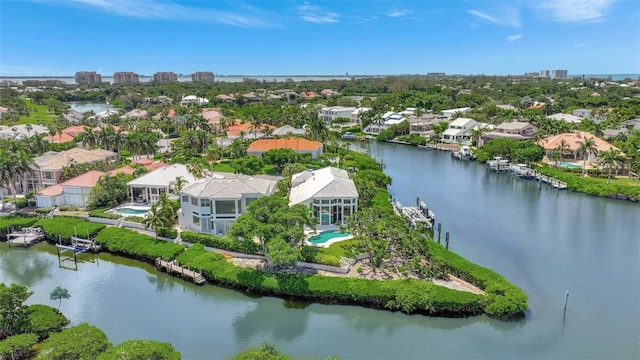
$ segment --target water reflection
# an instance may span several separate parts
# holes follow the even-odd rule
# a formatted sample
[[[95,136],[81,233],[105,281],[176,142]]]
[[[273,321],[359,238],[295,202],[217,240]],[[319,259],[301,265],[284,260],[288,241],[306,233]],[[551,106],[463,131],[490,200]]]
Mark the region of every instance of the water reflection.
[[[232,325],[236,339],[242,343],[253,343],[260,339],[277,339],[284,342],[289,342],[303,335],[306,331],[309,320],[309,312],[301,309],[286,310],[286,316],[274,316],[274,314],[283,312],[282,306],[274,301],[258,301],[253,308],[234,318]]]
[[[41,256],[35,251],[31,251],[27,249],[17,248],[10,249],[6,244],[0,244],[0,269],[9,280],[4,282],[14,282],[22,284],[26,286],[31,286],[43,279],[51,277],[49,269],[55,264],[48,256]],[[30,252],[28,256],[21,256],[18,252]]]

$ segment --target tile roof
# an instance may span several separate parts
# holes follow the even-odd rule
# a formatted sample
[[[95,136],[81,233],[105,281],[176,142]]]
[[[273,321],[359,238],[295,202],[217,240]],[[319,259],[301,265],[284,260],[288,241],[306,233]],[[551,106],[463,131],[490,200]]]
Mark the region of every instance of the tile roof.
[[[59,153],[51,152],[45,154],[34,159],[35,164],[42,170],[58,170],[67,165],[73,161],[79,164],[100,161],[115,156],[115,153],[107,150],[99,149],[88,150],[79,148],[74,148],[69,150],[60,152]]]
[[[83,125],[78,125],[76,126],[71,126],[66,128],[62,130],[62,132],[71,136],[74,137],[80,134],[85,132],[87,126]]]
[[[252,176],[228,173],[213,173],[211,177],[186,186],[182,189],[181,194],[186,194],[200,198],[225,199],[240,199],[245,194],[254,194],[271,195],[275,192],[277,183],[282,178],[277,176],[262,175]]]
[[[250,122],[240,123],[236,122],[236,123],[228,128],[226,132],[227,132],[227,136],[238,136],[242,131],[246,134],[247,134],[254,131],[253,126]],[[257,130],[259,133],[266,126],[267,126],[272,129],[276,129],[273,125],[260,124],[258,129]]]
[[[572,152],[575,151],[580,147],[580,142],[584,142],[585,139],[589,138],[593,138],[598,152],[607,151],[612,148],[618,150],[618,148],[599,138],[589,133],[578,131],[570,133],[565,133],[547,137],[537,142],[546,150],[553,150],[557,148],[564,139]]]
[[[282,148],[290,149],[294,151],[316,151],[323,146],[321,142],[308,140],[303,138],[295,137],[288,137],[290,138],[270,139],[259,139],[250,144],[247,150],[249,152],[266,151],[274,149],[284,149]]]
[[[155,187],[167,187],[179,176],[188,183],[192,184],[196,182],[196,180],[183,164],[175,164],[158,168],[127,183],[128,186],[144,187],[148,186]]]
[[[62,132],[54,135],[53,136],[49,135],[44,137],[43,140],[44,140],[50,143],[60,144],[74,141],[74,137],[66,133]]]
[[[51,186],[37,192],[37,195],[48,196],[54,196],[63,194],[65,186],[80,187],[93,187],[97,184],[98,180],[105,173],[97,170],[93,170],[73,178],[65,181],[56,185]]]

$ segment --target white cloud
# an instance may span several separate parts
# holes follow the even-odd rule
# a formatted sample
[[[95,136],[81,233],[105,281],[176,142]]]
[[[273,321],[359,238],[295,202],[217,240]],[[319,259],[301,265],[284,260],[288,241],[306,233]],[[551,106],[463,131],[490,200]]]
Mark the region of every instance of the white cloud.
[[[516,8],[508,6],[492,14],[485,12],[473,9],[466,11],[470,14],[478,18],[487,22],[502,26],[516,27],[516,28],[521,26],[520,17],[519,11]]]
[[[58,2],[47,2],[47,4],[72,4],[78,6],[91,7],[109,13],[125,17],[183,21],[199,21],[215,23],[241,27],[269,27],[274,26],[262,16],[248,14],[246,9],[237,13],[202,7],[185,6],[168,0],[67,0]]]
[[[386,16],[391,17],[402,17],[407,15],[411,12],[399,10],[394,10],[387,13]]]
[[[589,46],[589,43],[578,43],[573,45],[574,48],[580,48],[584,47]]]
[[[300,18],[305,21],[320,24],[326,24],[339,22],[339,18],[341,15],[337,13],[325,11],[314,5],[310,5],[307,1],[302,5],[298,6],[298,9],[301,14]]]
[[[603,20],[608,9],[616,0],[553,0],[549,1],[542,1],[537,6],[546,16],[550,16],[556,21],[566,23],[587,23],[598,22]]]
[[[507,40],[508,42],[512,42],[520,39],[521,37],[522,39],[523,34],[513,34],[515,35],[511,35],[507,36]]]

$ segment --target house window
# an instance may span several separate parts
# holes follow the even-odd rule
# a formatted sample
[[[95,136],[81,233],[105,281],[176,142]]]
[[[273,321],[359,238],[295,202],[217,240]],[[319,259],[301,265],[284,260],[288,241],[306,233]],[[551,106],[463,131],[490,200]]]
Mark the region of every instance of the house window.
[[[195,226],[199,226],[200,224],[200,217],[194,215],[193,218],[193,223]]]
[[[45,179],[49,180],[53,179],[53,173],[50,171],[43,171],[42,174],[42,178]]]
[[[259,198],[252,197],[248,197],[245,199],[246,207],[247,208],[248,208],[250,204],[254,201],[258,199]]]
[[[235,214],[236,212],[236,201],[234,200],[217,200],[219,201],[215,201],[216,213],[217,214]]]
[[[343,199],[343,203],[346,204],[351,204],[351,200],[349,199]]]
[[[184,203],[188,203],[189,201],[189,196],[185,195],[183,195],[182,198],[182,202]]]
[[[193,205],[197,206],[198,204],[198,198],[194,197],[191,197],[191,201],[192,205]]]
[[[203,207],[208,207],[212,204],[210,204],[210,200],[208,199],[201,199],[200,202],[200,206]]]

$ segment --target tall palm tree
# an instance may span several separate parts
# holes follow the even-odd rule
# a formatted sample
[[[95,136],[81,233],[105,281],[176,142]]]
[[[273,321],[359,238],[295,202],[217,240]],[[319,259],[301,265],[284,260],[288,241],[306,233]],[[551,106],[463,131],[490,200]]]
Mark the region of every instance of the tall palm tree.
[[[188,184],[188,181],[182,178],[184,177],[181,176],[177,176],[173,182],[172,191],[173,189],[174,194],[179,195],[179,194],[181,190],[184,186],[186,184]]]
[[[186,164],[187,169],[191,175],[193,175],[197,180],[202,179],[206,176],[206,170],[201,161],[190,161],[190,162]]]
[[[555,162],[556,168],[558,164],[558,160],[563,159],[565,155],[567,155],[568,154],[570,150],[570,146],[569,145],[565,139],[562,139],[560,143],[556,147],[554,150],[553,155],[557,155],[558,156],[554,156]]]
[[[590,154],[597,155],[598,151],[594,137],[585,137],[583,141],[578,143],[579,147],[577,153],[583,156],[583,162],[582,177],[585,177],[586,173],[586,163],[587,159]]]
[[[624,164],[625,158],[620,150],[614,148],[610,148],[609,150],[601,152],[599,155],[599,163],[607,167],[608,169],[608,174],[607,183],[610,184],[611,175],[611,171],[613,167],[617,167],[622,164]]]

